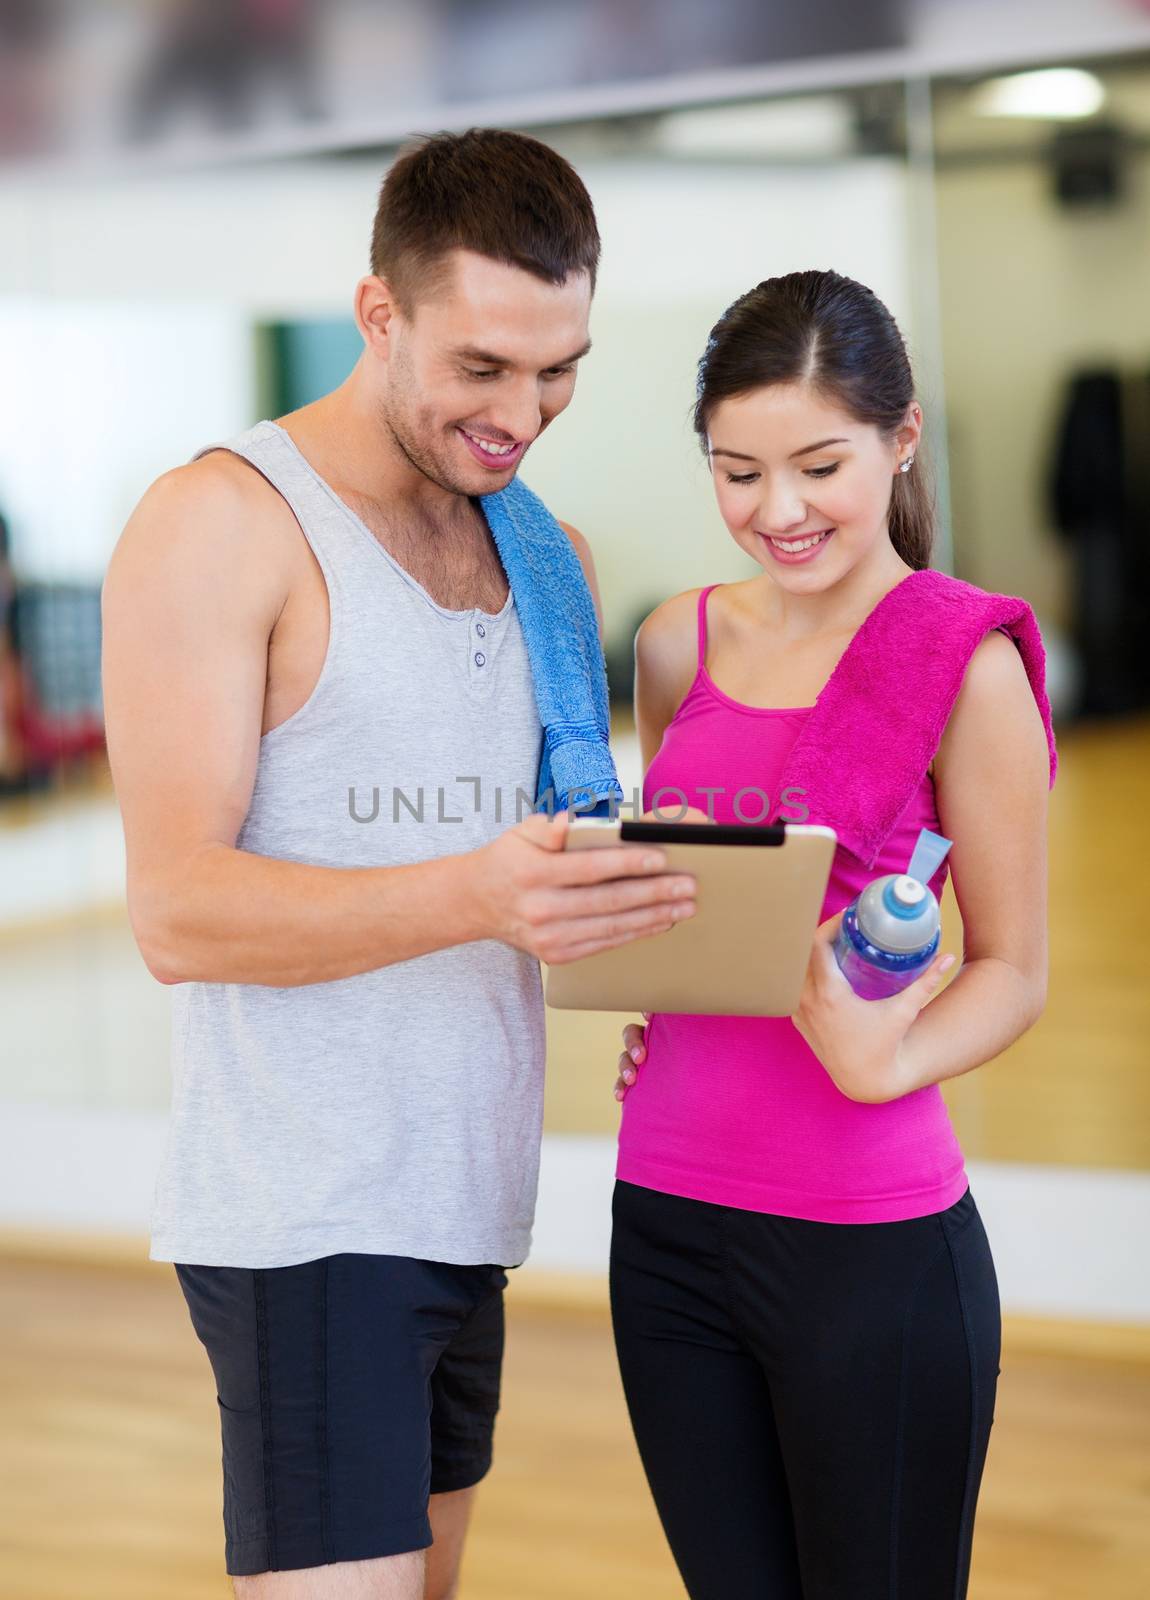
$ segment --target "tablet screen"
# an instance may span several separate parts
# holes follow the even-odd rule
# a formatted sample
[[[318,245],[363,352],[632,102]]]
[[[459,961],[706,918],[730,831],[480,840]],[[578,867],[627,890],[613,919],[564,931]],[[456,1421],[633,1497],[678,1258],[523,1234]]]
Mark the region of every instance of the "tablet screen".
[[[623,819],[620,823],[619,842],[703,845],[741,845],[782,846],[785,841],[785,824],[710,824],[683,822]]]

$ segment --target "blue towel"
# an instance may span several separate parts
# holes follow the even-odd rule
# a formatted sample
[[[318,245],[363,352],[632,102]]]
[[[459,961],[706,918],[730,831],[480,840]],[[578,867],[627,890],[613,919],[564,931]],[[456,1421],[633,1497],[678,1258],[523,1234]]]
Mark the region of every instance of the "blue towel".
[[[610,750],[607,682],[595,607],[580,561],[567,534],[537,496],[517,478],[504,489],[479,500],[507,576],[526,643],[537,704],[545,736],[535,808],[559,811],[571,806],[583,814],[604,815],[623,798]]]

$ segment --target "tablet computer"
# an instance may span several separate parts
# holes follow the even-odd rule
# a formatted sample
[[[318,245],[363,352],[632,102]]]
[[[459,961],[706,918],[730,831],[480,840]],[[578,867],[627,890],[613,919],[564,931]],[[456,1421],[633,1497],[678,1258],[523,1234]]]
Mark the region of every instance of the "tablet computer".
[[[777,1016],[792,1016],[800,997],[828,883],[837,837],[830,827],[804,824],[719,824],[590,818],[573,820],[567,838],[567,849],[586,849],[621,843],[656,844],[666,851],[669,871],[691,873],[697,881],[696,914],[670,930],[548,969],[545,1001],[558,1009]]]

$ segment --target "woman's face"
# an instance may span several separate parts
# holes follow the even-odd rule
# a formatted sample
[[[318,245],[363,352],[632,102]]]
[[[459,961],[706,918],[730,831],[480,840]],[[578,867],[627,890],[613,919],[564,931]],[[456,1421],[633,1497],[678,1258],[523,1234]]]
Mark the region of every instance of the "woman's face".
[[[711,413],[708,441],[713,480],[721,514],[733,537],[779,584],[795,592],[811,592],[829,587],[888,540],[887,519],[893,480],[900,463],[915,452],[921,430],[921,411],[912,406],[905,425],[892,440],[883,437],[873,425],[861,423],[804,384],[777,384],[720,402]]]

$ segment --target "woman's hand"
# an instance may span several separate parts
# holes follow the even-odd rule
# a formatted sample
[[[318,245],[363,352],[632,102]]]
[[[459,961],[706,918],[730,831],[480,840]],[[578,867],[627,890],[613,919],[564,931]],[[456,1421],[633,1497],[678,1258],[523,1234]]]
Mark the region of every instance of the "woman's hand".
[[[623,1100],[629,1087],[635,1082],[638,1067],[646,1058],[646,1027],[633,1023],[626,1025],[623,1032],[624,1050],[619,1059],[619,1073],[614,1090],[615,1098],[619,1101]],[[649,1022],[651,1014],[643,1012],[645,1022]]]
[[[836,962],[832,948],[842,920],[842,912],[818,927],[803,990],[792,1021],[842,1093],[858,1103],[884,1103],[901,1097],[913,1088],[903,1053],[903,1041],[920,1010],[940,989],[943,977],[958,958],[951,954],[937,956],[925,972],[902,992],[882,1000],[864,1000],[857,996]]]

